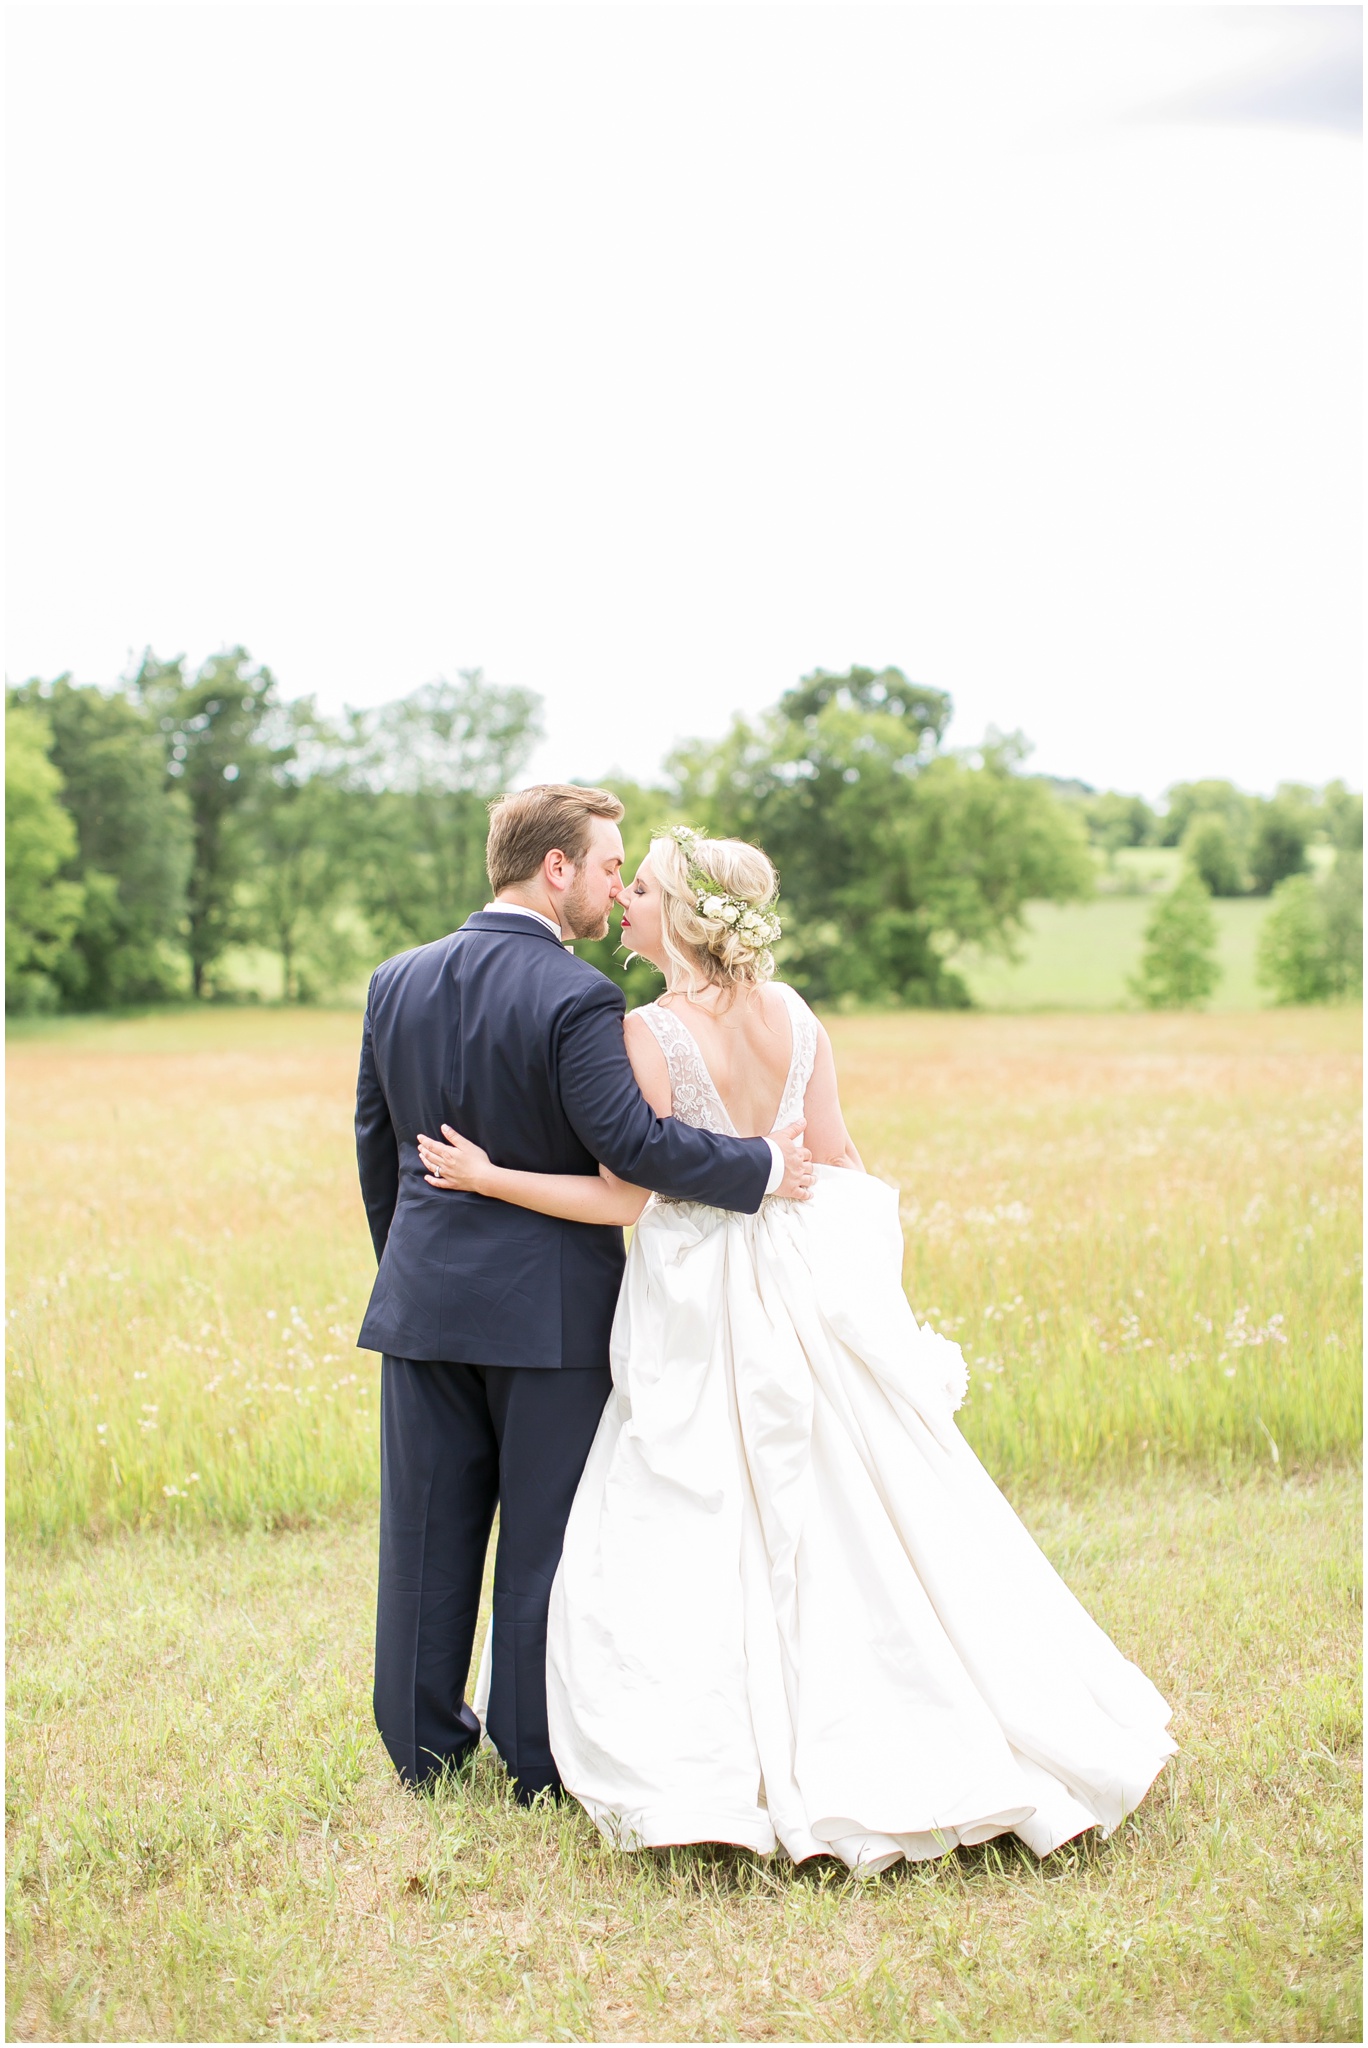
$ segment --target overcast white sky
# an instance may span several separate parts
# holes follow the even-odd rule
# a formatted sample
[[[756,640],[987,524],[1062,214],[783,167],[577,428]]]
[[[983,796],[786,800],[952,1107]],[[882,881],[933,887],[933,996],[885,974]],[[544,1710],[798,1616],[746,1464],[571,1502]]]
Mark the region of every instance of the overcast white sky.
[[[538,774],[652,773],[676,735],[718,731],[816,666],[893,663],[955,698],[954,742],[1024,727],[1038,768],[1156,795],[1171,779],[1225,773],[1251,787],[1360,774],[1359,8],[982,7],[213,5],[9,8],[9,538],[6,670],[111,682],[143,644],[196,657],[241,640],[296,694],[371,704],[464,666],[542,693],[549,727]]]

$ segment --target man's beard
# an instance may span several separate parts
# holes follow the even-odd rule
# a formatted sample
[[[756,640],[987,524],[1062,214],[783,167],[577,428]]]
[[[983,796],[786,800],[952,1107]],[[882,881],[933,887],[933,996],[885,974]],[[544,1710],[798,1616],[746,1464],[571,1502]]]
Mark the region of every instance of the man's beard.
[[[595,909],[589,901],[587,879],[579,877],[567,892],[564,902],[563,921],[576,939],[585,940],[603,939],[610,929],[607,909]]]

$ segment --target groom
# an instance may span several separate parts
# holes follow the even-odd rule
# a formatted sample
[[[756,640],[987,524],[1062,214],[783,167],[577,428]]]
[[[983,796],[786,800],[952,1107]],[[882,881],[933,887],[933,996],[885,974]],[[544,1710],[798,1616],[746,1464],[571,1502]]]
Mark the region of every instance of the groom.
[[[768,1191],[801,1197],[812,1175],[799,1124],[771,1139],[719,1137],[655,1115],[639,1091],[624,1050],[622,992],[562,942],[606,936],[611,903],[620,896],[622,803],[607,790],[545,784],[506,798],[492,809],[486,859],[494,900],[452,935],[383,963],[370,982],[358,1082],[356,1137],[362,1191],[380,1268],[357,1344],[382,1353],[380,1554],[374,1704],[378,1728],[401,1779],[418,1789],[458,1762],[478,1743],[479,1723],[464,1699],[491,1521],[499,1508],[488,1734],[509,1768],[520,1804],[560,1784],[546,1732],[545,1643],[549,1595],[575,1490],[611,1386],[607,1348],[624,1260],[621,1231],[545,1217],[476,1195],[428,1186],[414,1140],[449,1123],[510,1168],[593,1175],[600,1160],[624,1180],[674,1196],[751,1214]]]

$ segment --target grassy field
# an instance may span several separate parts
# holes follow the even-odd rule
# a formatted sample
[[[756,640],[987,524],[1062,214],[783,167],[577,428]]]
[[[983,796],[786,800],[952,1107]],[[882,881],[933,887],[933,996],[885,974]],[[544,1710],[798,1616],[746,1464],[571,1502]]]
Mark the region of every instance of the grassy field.
[[[994,1845],[855,1885],[834,1865],[768,1868],[750,1856],[704,1850],[617,1857],[576,1808],[520,1813],[489,1761],[449,1795],[421,1803],[400,1789],[378,1749],[367,1708],[375,1543],[369,1523],[278,1536],[156,1533],[21,1555],[11,1565],[9,2038],[63,2040],[1339,2040],[1358,2040],[1358,1551],[1356,1479],[1328,1469],[1287,1482],[1267,1472],[1225,1484],[1177,1474],[1018,1498],[1028,1522],[1087,1605],[1167,1693],[1182,1754],[1111,1843],[1068,1848],[1046,1862]]]
[[[718,1852],[614,1859],[576,1812],[517,1813],[491,1763],[434,1805],[414,1802],[393,1783],[370,1724],[368,1658],[373,1613],[376,1362],[351,1347],[373,1268],[350,1157],[356,1015],[252,1010],[51,1025],[15,1034],[9,1053],[10,2027],[13,2038],[1356,2039],[1357,1453],[1359,1434],[1358,1012],[834,1019],[850,1124],[869,1164],[901,1186],[913,1304],[964,1343],[973,1375],[963,1426],[1081,1598],[1174,1701],[1181,1758],[1113,1843],[1065,1851],[1045,1865],[992,1846],[856,1887],[830,1866],[797,1872]]]
[[[1032,903],[1017,963],[973,957],[960,964],[976,1002],[987,1009],[1006,1011],[1123,1009],[1132,1003],[1126,981],[1136,970],[1143,950],[1143,930],[1156,905],[1154,895],[1103,893],[1082,904]],[[1223,975],[1209,1006],[1216,1012],[1260,1009],[1271,997],[1254,979],[1258,934],[1269,909],[1268,899],[1215,899],[1211,905],[1217,928],[1217,956]],[[1157,860],[1168,850],[1158,848],[1151,857]]]
[[[1360,1438],[1357,1012],[1316,1011],[1212,1017],[999,1018],[921,1015],[833,1020],[852,1130],[872,1170],[901,1185],[913,1305],[964,1344],[974,1374],[963,1426],[996,1474],[1024,1475],[1279,1455],[1288,1462],[1352,1452]],[[43,1537],[124,1526],[290,1526],[371,1502],[376,1487],[375,1361],[351,1348],[374,1268],[354,1176],[350,1117],[358,1023],[351,1013],[226,1012],[67,1026],[17,1039],[10,1052],[8,1515],[13,1533]]]

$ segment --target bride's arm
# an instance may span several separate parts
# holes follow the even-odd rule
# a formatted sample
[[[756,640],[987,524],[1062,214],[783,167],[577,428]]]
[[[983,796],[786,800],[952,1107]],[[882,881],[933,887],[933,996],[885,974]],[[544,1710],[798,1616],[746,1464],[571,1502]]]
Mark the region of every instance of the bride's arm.
[[[543,1214],[589,1224],[627,1225],[637,1221],[649,1198],[648,1191],[631,1186],[600,1165],[598,1175],[546,1174],[502,1168],[493,1164],[485,1152],[444,1123],[445,1144],[419,1133],[416,1143],[429,1185],[446,1190],[473,1192]]]
[[[540,1213],[585,1223],[626,1225],[636,1223],[649,1198],[649,1192],[621,1180],[600,1163],[597,1176],[540,1174],[496,1167],[479,1147],[444,1125],[445,1145],[420,1133],[416,1142],[429,1184],[444,1189],[476,1192]],[[671,1114],[671,1090],[664,1054],[649,1027],[630,1012],[625,1020],[625,1043],[638,1085],[658,1116]]]
[[[846,1129],[840,1105],[834,1056],[826,1029],[819,1024],[817,1053],[804,1101],[806,1124],[805,1139],[815,1162],[865,1171],[862,1161]]]

